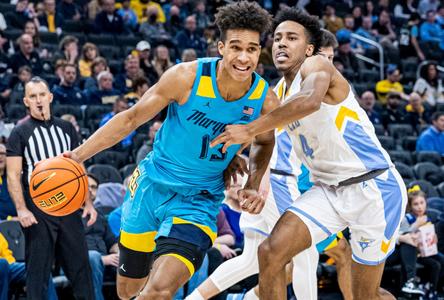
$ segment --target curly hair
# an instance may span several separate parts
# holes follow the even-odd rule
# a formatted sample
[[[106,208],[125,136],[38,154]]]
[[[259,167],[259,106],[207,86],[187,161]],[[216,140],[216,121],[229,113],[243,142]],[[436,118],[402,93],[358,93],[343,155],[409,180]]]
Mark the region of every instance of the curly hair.
[[[322,35],[322,40],[320,46],[322,48],[332,47],[334,49],[339,46],[335,35],[329,31],[325,29],[321,29]]]
[[[261,34],[269,31],[272,23],[272,16],[256,2],[240,1],[241,2],[236,2],[220,7],[215,17],[215,22],[219,29],[220,33],[220,38],[223,42],[226,37],[226,33],[228,30],[243,29],[257,32]]]
[[[283,22],[288,21],[292,21],[297,23],[304,27],[308,42],[308,43],[313,45],[314,47],[313,55],[318,53],[320,47],[322,43],[323,34],[321,30],[321,27],[317,18],[313,16],[309,15],[298,9],[294,8],[284,8],[276,15],[273,21],[273,33],[279,25]]]

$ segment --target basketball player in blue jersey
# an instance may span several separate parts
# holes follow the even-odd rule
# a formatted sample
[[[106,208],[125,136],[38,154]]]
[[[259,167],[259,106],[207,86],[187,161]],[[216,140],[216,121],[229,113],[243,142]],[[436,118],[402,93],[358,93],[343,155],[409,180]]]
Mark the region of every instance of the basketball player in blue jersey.
[[[224,184],[223,173],[240,147],[235,145],[222,153],[221,148],[210,148],[209,142],[223,131],[226,124],[246,124],[278,107],[279,101],[264,79],[254,72],[260,55],[260,35],[268,29],[272,19],[267,11],[254,2],[241,1],[220,8],[216,16],[216,21],[221,33],[218,49],[223,58],[208,58],[175,66],[165,72],[157,84],[148,90],[137,104],[127,111],[118,114],[96,132],[82,145],[67,155],[81,162],[117,143],[132,131],[158,114],[164,107],[168,106],[168,116],[156,136],[153,150],[137,167],[130,181],[122,211],[122,223],[119,242],[120,256],[117,286],[119,297],[123,299],[171,299],[176,292],[200,266],[206,251],[211,246],[216,235],[216,217],[220,203],[223,199]],[[262,177],[268,164],[274,144],[274,129],[255,138],[250,154],[250,175],[244,188],[239,194],[242,200],[241,207],[251,213],[259,213],[265,202],[257,191]]]
[[[394,299],[392,295],[379,288],[385,260],[394,250],[401,217],[405,212],[406,198],[405,185],[376,136],[372,125],[364,111],[360,108],[349,84],[327,59],[316,54],[319,48],[320,28],[316,19],[289,8],[281,11],[275,18],[273,53],[276,66],[284,73],[285,85],[290,95],[286,102],[272,112],[247,125],[237,125],[227,126],[224,132],[211,142],[211,146],[219,147],[224,142],[222,151],[234,144],[246,145],[256,135],[274,128],[286,126],[298,156],[310,172],[313,187],[297,199],[282,216],[269,236],[259,248],[260,283],[260,295],[265,299],[285,299],[285,265],[297,254],[327,237],[349,226],[351,232],[352,266],[352,290],[354,299]],[[312,22],[297,22],[302,18],[308,19]]]

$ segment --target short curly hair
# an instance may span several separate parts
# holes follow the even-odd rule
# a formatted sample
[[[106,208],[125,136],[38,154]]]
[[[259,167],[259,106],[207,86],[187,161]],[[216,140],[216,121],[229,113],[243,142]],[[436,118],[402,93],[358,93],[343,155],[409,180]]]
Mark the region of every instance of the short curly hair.
[[[276,15],[273,21],[273,33],[280,24],[286,21],[292,21],[298,23],[304,27],[308,42],[314,46],[314,50],[313,55],[318,53],[322,43],[322,39],[323,35],[322,33],[320,24],[317,17],[309,15],[301,10],[294,8],[284,8]]]
[[[269,31],[272,23],[272,16],[256,2],[240,1],[241,2],[236,2],[220,7],[215,17],[215,22],[219,29],[220,33],[220,40],[224,41],[226,38],[226,32],[229,30],[243,29],[257,32],[261,34]]]
[[[334,49],[338,47],[338,43],[335,35],[329,31],[325,29],[321,29],[322,35],[322,40],[320,46],[322,48],[332,47]]]

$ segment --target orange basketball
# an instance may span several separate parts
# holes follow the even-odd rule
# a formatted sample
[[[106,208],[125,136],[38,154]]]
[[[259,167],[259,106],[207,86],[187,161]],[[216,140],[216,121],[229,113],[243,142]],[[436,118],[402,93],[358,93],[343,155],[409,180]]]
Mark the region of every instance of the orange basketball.
[[[65,157],[55,157],[40,162],[36,167],[32,173],[29,188],[30,194],[33,201],[36,206],[47,214],[55,216],[63,216],[68,215],[78,210],[83,204],[86,198],[86,194],[88,190],[88,183],[86,174],[82,166],[73,160]]]

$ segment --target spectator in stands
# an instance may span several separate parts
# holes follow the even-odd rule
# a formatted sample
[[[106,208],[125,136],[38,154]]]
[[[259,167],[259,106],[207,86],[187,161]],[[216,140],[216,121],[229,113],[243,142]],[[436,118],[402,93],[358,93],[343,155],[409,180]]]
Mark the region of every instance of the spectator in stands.
[[[373,24],[375,22],[378,20],[378,17],[375,12],[373,1],[366,1],[365,3],[364,16],[370,16],[372,19]]]
[[[444,5],[440,5],[438,8],[436,18],[436,22],[440,25],[443,30],[444,28]]]
[[[157,14],[158,14],[158,9],[153,6],[148,6],[146,13],[147,17],[145,22],[140,25],[139,31],[146,40],[166,39],[170,39],[171,37],[170,33],[167,32],[164,26],[164,23],[159,22]]]
[[[426,16],[426,20],[420,27],[420,37],[423,42],[429,42],[434,49],[439,49],[444,50],[444,30],[436,21],[436,10],[428,10]],[[440,57],[443,57],[442,53]]]
[[[439,4],[440,4],[439,1],[435,0],[421,0],[418,5],[418,11],[423,18],[427,16],[425,15],[430,11],[437,11]]]
[[[52,91],[54,98],[55,103],[60,104],[81,105],[86,103],[84,96],[80,89],[76,85],[77,73],[77,69],[76,65],[70,63],[66,63],[63,69],[63,78],[60,84],[55,86]]]
[[[133,87],[132,85],[133,92],[129,93],[130,94],[125,95],[125,97],[130,105],[131,106],[141,99],[141,98],[144,94],[149,88],[149,82],[146,77],[139,77],[134,80],[133,81]]]
[[[444,112],[435,112],[432,116],[432,125],[422,133],[419,137],[417,141],[416,150],[417,152],[422,151],[434,151],[439,153],[444,157]]]
[[[336,61],[340,61],[344,67],[347,73],[345,74],[348,80],[353,80],[354,78],[358,78],[359,74],[359,67],[356,56],[353,51],[351,47],[351,40],[350,33],[346,31],[338,31],[337,39],[338,43],[337,54],[335,58]]]
[[[96,57],[93,61],[91,65],[91,76],[87,78],[86,78],[84,86],[85,90],[89,90],[98,89],[99,86],[98,83],[97,77],[101,72],[109,70],[106,59],[102,57]]]
[[[220,55],[216,44],[212,44],[214,45],[209,45],[207,49],[206,56],[209,57],[219,57]]]
[[[235,237],[233,232],[226,218],[224,210],[220,207],[219,213],[217,217],[217,237],[213,244],[213,248],[217,249],[225,260],[235,257],[237,255],[235,251],[231,248],[235,245]]]
[[[157,10],[157,21],[161,23],[165,23],[166,19],[164,11],[161,5],[155,1],[148,0],[144,0],[142,1],[131,1],[131,7],[136,13],[140,24],[146,21],[146,14],[147,8],[152,7],[156,8]]]
[[[78,39],[74,36],[70,35],[65,35],[62,39],[59,44],[59,50],[60,52],[55,55],[55,59],[63,59],[67,61],[68,63],[77,65],[77,61],[79,57],[79,43]]]
[[[101,10],[100,0],[91,0],[87,5],[87,17],[89,21],[94,21],[97,15]]]
[[[400,54],[401,58],[413,57],[417,57],[421,60],[425,60],[425,56],[422,50],[419,45],[418,39],[419,35],[419,30],[418,26],[421,20],[418,13],[412,13],[407,23],[401,28],[399,42],[399,46]]]
[[[110,104],[115,102],[122,94],[120,91],[113,88],[113,76],[111,72],[105,70],[99,73],[97,77],[98,84],[98,88],[94,88],[88,89],[86,93],[88,100],[88,104],[96,105],[105,104]]]
[[[193,61],[197,59],[197,55],[196,51],[192,48],[188,48],[190,49],[184,49],[182,53],[181,60],[183,62],[188,62]]]
[[[210,25],[210,19],[207,13],[206,12],[206,5],[204,0],[200,0],[195,3],[195,5],[194,14],[196,18],[196,22],[197,30],[201,32]]]
[[[48,79],[48,83],[51,88],[55,86],[55,85],[59,85],[62,82],[63,78],[64,67],[67,62],[66,60],[62,59],[57,59],[54,65],[54,73],[55,77],[49,78]]]
[[[4,236],[0,232],[0,300],[9,300],[8,294],[10,286],[24,286],[26,279],[26,268],[24,262],[17,262],[12,252],[9,248],[9,245],[7,241]],[[48,300],[58,300],[57,295],[51,276],[48,285]]]
[[[106,124],[109,120],[117,114],[126,110],[129,108],[128,104],[125,98],[121,97],[114,102],[113,106],[113,110],[105,115],[102,119],[99,124],[99,128]],[[128,149],[132,144],[132,139],[136,133],[137,132],[133,131],[128,136],[123,139],[120,143],[123,149]]]
[[[354,31],[361,27],[362,25],[362,20],[363,16],[362,14],[362,10],[361,6],[357,5],[356,5],[352,8],[352,12],[351,14],[354,20],[354,26],[352,31]]]
[[[54,33],[61,34],[62,30],[63,23],[64,17],[60,13],[56,11],[56,0],[44,0],[44,10],[43,14],[38,17],[39,23],[40,24],[39,31],[44,31]]]
[[[75,2],[74,4],[74,0],[63,0],[58,3],[57,10],[57,12],[62,16],[64,20],[68,20],[79,21],[81,18],[80,8]]]
[[[378,21],[374,23],[372,27],[375,35],[377,35],[379,39],[379,42],[384,49],[386,56],[390,62],[395,63],[399,63],[399,52],[397,48],[393,43],[397,38],[393,25],[392,25],[389,12],[386,10],[380,10]]]
[[[206,42],[196,30],[197,28],[196,22],[196,18],[193,14],[185,19],[185,25],[183,30],[178,32],[175,38],[178,47],[181,51],[188,48],[192,48],[195,49],[199,56],[202,56],[206,49]]]
[[[389,92],[386,99],[387,101],[386,105],[386,109],[382,112],[382,122],[383,126],[387,129],[389,124],[401,123],[405,123],[405,113],[403,109],[401,107],[401,97],[399,93],[395,92]]]
[[[84,219],[85,234],[88,247],[89,256],[89,260],[91,267],[94,289],[95,300],[103,300],[102,288],[103,284],[105,268],[107,266],[111,266],[117,268],[119,261],[117,239],[112,232],[108,224],[106,217],[99,212],[96,221],[93,225],[89,226],[86,225],[86,220]],[[89,197],[94,202],[99,183],[96,177],[92,174],[88,174]]]
[[[25,24],[23,33],[25,33],[31,35],[33,39],[33,42],[34,48],[38,50],[38,46],[39,48],[41,43],[40,39],[39,32],[34,22],[32,21],[27,21]],[[42,55],[39,56],[42,57]]]
[[[126,33],[123,21],[122,16],[118,14],[115,8],[115,0],[102,0],[101,4],[102,11],[96,15],[95,22],[94,20],[94,25],[96,33],[103,34],[122,34]]]
[[[8,100],[9,96],[11,92],[10,84],[11,86],[12,75],[10,71],[9,73],[10,68],[9,63],[10,60],[6,53],[7,53],[4,46],[8,44],[8,40],[3,32],[0,29],[0,103],[3,107]]]
[[[145,41],[140,41],[136,46],[136,51],[137,51],[140,63],[140,67],[143,71],[148,79],[150,84],[154,84],[158,81],[159,77],[157,73],[157,72],[152,64],[150,57],[151,51],[151,46],[149,42]]]
[[[170,59],[169,50],[166,46],[162,45],[158,45],[155,50],[153,62],[152,63],[160,79],[160,77],[165,71],[174,65],[171,61]]]
[[[82,52],[81,57],[78,63],[79,70],[82,77],[90,77],[91,75],[91,67],[94,60],[95,59],[99,56],[99,51],[96,45],[92,43],[85,43],[82,48]]]
[[[32,70],[32,74],[39,75],[43,70],[42,63],[39,56],[37,52],[34,48],[33,41],[32,37],[28,34],[22,34],[18,40],[19,47],[19,51],[11,57],[9,66],[15,74],[21,66],[28,65]]]
[[[18,0],[16,3],[15,11],[13,11],[6,13],[6,19],[9,26],[13,28],[23,30],[25,23],[29,20],[36,22],[38,28],[38,21],[36,12],[35,12],[33,4],[29,4],[28,0]]]
[[[430,120],[430,113],[429,109],[422,104],[422,100],[419,94],[415,92],[412,92],[409,97],[409,104],[405,107],[406,113],[406,122],[412,125],[413,129],[418,132],[418,125],[427,125]]]
[[[80,127],[77,121],[75,116],[71,114],[65,114],[60,117],[63,120],[70,122],[73,126],[78,134],[80,135]]]
[[[336,12],[334,6],[330,3],[325,5],[323,20],[326,29],[335,34],[340,29],[344,27],[344,23],[342,18],[336,16]]]
[[[401,83],[400,84],[401,75],[400,71],[397,65],[389,64],[386,71],[387,78],[378,82],[377,83],[375,88],[378,99],[382,105],[387,103],[387,97],[388,93],[393,92],[397,93],[403,97],[401,98],[408,98],[404,94],[404,89]]]
[[[130,8],[130,0],[123,0],[122,2],[122,6],[119,10],[118,8],[117,14],[121,16],[125,27],[126,27],[126,32],[135,32],[138,27],[138,21],[137,16],[133,9]]]
[[[160,121],[155,121],[150,127],[148,135],[148,140],[141,146],[137,152],[136,159],[137,163],[138,163],[144,159],[147,155],[149,153],[152,151],[155,137],[157,132],[160,128],[162,126],[162,122]]]
[[[239,203],[238,191],[243,188],[244,179],[240,174],[236,174],[237,179],[236,182],[232,181],[229,187],[226,192],[226,196],[221,207],[225,213],[226,218],[235,236],[235,241],[234,248],[243,248],[244,241],[244,237],[243,233],[240,228],[239,223],[241,215],[242,210]]]
[[[0,31],[3,31],[7,29],[7,25],[6,20],[3,14],[0,11]]]
[[[170,15],[168,20],[166,24],[166,27],[168,31],[172,36],[176,36],[177,33],[181,30],[182,30],[182,21],[180,15],[180,11],[179,7],[175,6],[172,6],[170,10]]]
[[[402,2],[395,5],[394,10],[394,17],[400,19],[405,20],[409,20],[411,16],[413,13],[417,13],[417,9],[414,5],[414,0],[403,0]]]
[[[420,72],[420,76],[415,83],[413,90],[419,94],[424,102],[429,106],[433,108],[438,103],[444,103],[444,86],[441,78],[439,78],[438,73],[437,66],[436,62],[429,62],[421,68]]]
[[[186,5],[185,1],[181,0],[171,0],[170,3],[167,3],[163,5],[163,9],[165,13],[166,19],[169,20],[171,19],[173,11],[177,11],[178,12],[178,16],[180,23],[183,23],[186,17],[190,15],[190,14],[186,6]]]
[[[2,143],[0,143],[0,221],[6,219],[10,216],[17,216],[16,209],[13,202],[11,198],[7,187],[6,160],[6,146]],[[4,298],[0,296],[0,300]],[[1,296],[1,287],[0,289],[0,294]],[[0,257],[2,257],[1,253]]]
[[[371,40],[376,41],[378,40],[378,36],[376,35],[372,29],[372,20],[370,16],[364,16],[362,19],[362,26],[357,29],[355,33],[364,37]],[[374,46],[370,45],[370,44],[358,41],[357,40],[357,45],[363,49],[366,50],[371,48],[374,49]]]
[[[364,109],[368,116],[370,120],[373,124],[381,124],[382,122],[381,116],[380,116],[379,112],[378,112],[374,110],[375,102],[375,96],[373,92],[371,91],[366,91],[364,92],[363,92],[360,98],[360,106]]]
[[[272,49],[273,41],[273,37],[271,34],[267,34],[267,38],[266,38],[264,47],[262,47],[260,56],[259,61],[261,63],[268,66],[274,66],[273,62]],[[217,47],[216,45],[216,49],[217,51]],[[219,55],[218,53],[217,56]]]
[[[32,78],[32,71],[30,67],[28,66],[23,66],[19,68],[17,75],[19,80],[12,89],[10,97],[9,104],[22,104],[23,102],[25,84]]]
[[[140,62],[139,58],[135,55],[130,54],[126,57],[125,62],[125,73],[118,74],[115,78],[115,86],[117,90],[121,91],[122,94],[126,94],[132,91],[133,80],[140,77],[143,77],[143,72],[140,66]]]

